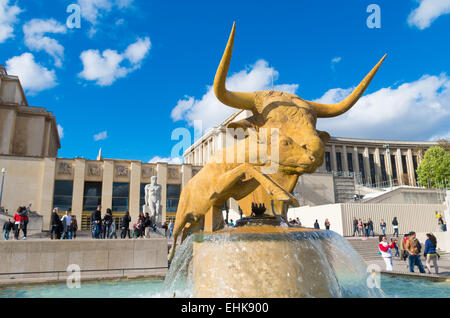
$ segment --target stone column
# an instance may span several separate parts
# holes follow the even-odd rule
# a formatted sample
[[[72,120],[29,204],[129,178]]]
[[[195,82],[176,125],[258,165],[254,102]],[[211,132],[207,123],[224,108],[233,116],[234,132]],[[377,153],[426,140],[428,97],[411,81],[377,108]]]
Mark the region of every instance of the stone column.
[[[157,183],[161,185],[161,195],[162,215],[162,222],[166,222],[166,213],[167,193],[167,173],[168,167],[167,163],[158,163],[157,166]]]
[[[83,210],[84,187],[85,179],[85,173],[86,159],[74,159],[74,177],[73,182],[72,209],[72,214],[76,216],[79,224],[79,228],[81,229],[81,218]]]
[[[375,172],[375,176],[376,182],[380,184],[383,181],[381,169],[381,161],[379,148],[376,148],[374,154]]]
[[[1,135],[0,142],[0,154],[8,155],[12,153],[13,140],[14,136],[16,116],[16,111],[13,109],[7,110],[9,109],[0,109],[0,137]]]
[[[141,162],[132,162],[131,165],[130,177],[130,181],[129,190],[130,188],[129,197],[129,210],[132,220],[137,220],[140,210],[141,212],[140,201],[140,196],[141,174]]]
[[[371,180],[370,163],[369,158],[369,151],[368,147],[366,147],[364,148],[363,159],[364,169],[366,177],[366,184],[371,184],[372,181]]]
[[[182,189],[185,187],[188,182],[192,177],[192,165],[188,164],[183,164],[181,168],[182,178]]]
[[[343,145],[342,147],[343,149],[342,158],[341,158],[343,162],[344,168],[343,166],[343,171],[347,174],[349,173],[348,164],[347,152],[347,148],[346,145]]]
[[[385,152],[385,160],[386,170],[388,182],[392,181],[393,179],[393,173],[391,161],[391,157],[390,149],[386,149]]]
[[[107,208],[112,208],[112,193],[113,189],[114,169],[114,161],[108,160],[104,160],[103,165],[103,169],[102,192],[101,204],[102,208],[102,214],[105,214]]]
[[[43,229],[49,229],[51,215],[53,204],[54,188],[56,168],[56,158],[44,158],[42,164],[43,164],[41,184],[40,185],[40,198],[39,203],[37,207],[37,212],[43,216]]]
[[[412,154],[412,150],[409,148],[407,151],[407,163],[408,167],[407,168],[410,185],[415,186],[416,184],[414,169],[413,159]]]
[[[403,181],[402,177],[403,173],[403,166],[401,158],[401,150],[402,149],[398,148],[396,154],[397,173],[398,184],[403,185]]]
[[[332,171],[336,172],[338,171],[337,167],[336,152],[335,146],[333,143],[331,146],[331,165]]]

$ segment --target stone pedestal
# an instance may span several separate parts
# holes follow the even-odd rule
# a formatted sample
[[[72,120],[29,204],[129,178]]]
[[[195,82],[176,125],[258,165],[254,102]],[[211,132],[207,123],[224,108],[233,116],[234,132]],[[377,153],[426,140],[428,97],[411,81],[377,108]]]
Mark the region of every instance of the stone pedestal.
[[[207,235],[197,234],[194,240],[192,265],[193,269],[193,297],[254,298],[283,297],[335,297],[336,284],[334,274],[330,269],[330,265],[324,256],[327,252],[327,244],[322,244],[320,236],[316,236],[311,242],[311,235],[306,235],[303,239],[301,235],[296,239],[288,239],[283,233],[309,232],[309,229],[298,229],[267,226],[248,226],[231,230],[229,234],[224,231],[216,232]]]

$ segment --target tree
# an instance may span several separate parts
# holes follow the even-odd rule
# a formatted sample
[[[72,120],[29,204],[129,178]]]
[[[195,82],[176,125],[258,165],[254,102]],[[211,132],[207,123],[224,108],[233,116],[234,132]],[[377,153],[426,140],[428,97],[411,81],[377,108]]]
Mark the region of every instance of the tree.
[[[450,184],[450,152],[445,150],[442,146],[433,146],[426,151],[424,157],[417,170],[417,173],[419,181],[422,186],[440,188],[444,187]]]
[[[444,138],[437,140],[438,146],[442,147],[443,148],[448,152],[450,151],[450,141],[448,141]]]

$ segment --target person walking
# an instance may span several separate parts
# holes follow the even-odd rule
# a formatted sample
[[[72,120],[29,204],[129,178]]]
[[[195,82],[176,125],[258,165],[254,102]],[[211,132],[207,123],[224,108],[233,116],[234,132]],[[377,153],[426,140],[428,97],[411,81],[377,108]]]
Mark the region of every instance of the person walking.
[[[386,265],[386,271],[392,271],[393,269],[392,257],[392,253],[391,249],[395,247],[391,241],[391,244],[388,243],[385,235],[380,235],[379,238],[379,250],[384,261]]]
[[[426,233],[427,239],[425,243],[424,257],[426,258],[426,266],[428,270],[428,273],[431,274],[431,262],[433,262],[433,266],[435,270],[435,274],[438,275],[439,271],[438,266],[438,255],[436,250],[437,246],[437,240],[435,236],[431,233],[428,233],[427,235]]]
[[[71,236],[70,231],[71,220],[72,218],[70,214],[70,210],[71,209],[67,210],[65,215],[61,218],[61,222],[63,223],[63,232],[62,239],[70,239]]]
[[[386,222],[382,219],[380,223],[380,226],[382,233],[383,236],[386,236]]]
[[[78,228],[77,220],[75,215],[73,215],[71,219],[70,227],[69,238],[70,239],[76,239],[76,235]]]
[[[314,224],[314,228],[316,229],[320,229],[320,227],[317,219],[316,219]]]
[[[30,203],[28,207],[23,207],[22,210],[23,216],[22,214],[23,220],[23,229],[22,229],[24,236],[22,239],[25,240],[27,239],[27,228],[29,221],[29,214],[31,205]]]
[[[357,232],[358,234],[358,221],[355,216],[354,218],[353,216],[353,222],[352,220],[353,226],[353,236],[352,234],[353,238]]]
[[[125,215],[122,217],[121,226],[121,239],[125,239],[128,233],[128,238],[131,238],[130,229],[129,230],[129,225],[131,221],[131,218],[129,214],[129,211],[127,211]]]
[[[110,237],[111,227],[111,225],[113,221],[112,214],[112,210],[109,208],[108,208],[105,215],[103,219],[104,228],[103,229],[103,238],[106,239]]]
[[[398,224],[397,216],[396,218],[395,216],[392,222],[393,227],[394,231],[393,237],[394,236],[398,237],[397,238],[399,237],[398,226],[399,222]]]
[[[416,238],[416,233],[411,231],[408,240],[405,245],[405,247],[409,254],[409,266],[410,272],[414,272],[414,266],[418,266],[420,273],[425,273],[420,257],[420,243]]]
[[[8,221],[4,223],[3,228],[4,239],[7,240],[9,240],[9,235],[11,230],[14,229],[14,223],[10,220],[12,219],[8,219]]]
[[[324,223],[325,227],[326,230],[330,230],[330,223],[328,219],[329,218],[327,218]]]

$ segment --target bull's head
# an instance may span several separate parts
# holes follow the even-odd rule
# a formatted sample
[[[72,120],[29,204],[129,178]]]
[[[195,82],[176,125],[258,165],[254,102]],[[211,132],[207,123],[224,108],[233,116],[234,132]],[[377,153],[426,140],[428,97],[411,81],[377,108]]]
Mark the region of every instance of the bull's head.
[[[249,93],[228,91],[225,86],[226,79],[232,55],[235,31],[235,24],[234,24],[223,56],[217,71],[214,82],[214,91],[216,96],[222,103],[235,108],[252,111],[253,116],[238,122],[231,123],[228,127],[233,128],[254,128],[257,132],[260,127],[269,128],[278,128],[280,133],[279,140],[279,168],[286,173],[299,175],[305,172],[312,172],[322,164],[324,156],[324,145],[330,138],[328,133],[315,130],[317,118],[324,118],[335,117],[348,111],[360,98],[369,84],[385,58],[386,54],[347,98],[339,103],[335,104],[323,104],[305,100],[295,95],[276,91],[261,91]]]

